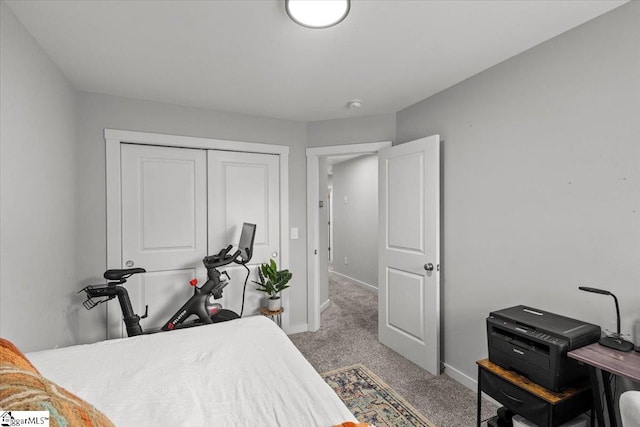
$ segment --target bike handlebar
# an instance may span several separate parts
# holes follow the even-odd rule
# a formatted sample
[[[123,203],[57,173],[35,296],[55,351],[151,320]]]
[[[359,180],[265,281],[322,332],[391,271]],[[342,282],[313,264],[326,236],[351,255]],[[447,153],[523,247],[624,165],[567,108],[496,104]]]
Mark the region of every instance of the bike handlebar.
[[[206,256],[203,258],[203,262],[204,266],[208,269],[219,267],[230,264],[236,260],[240,256],[242,252],[238,250],[234,253],[232,255],[228,255],[228,252],[233,248],[232,244],[221,250],[217,255]]]

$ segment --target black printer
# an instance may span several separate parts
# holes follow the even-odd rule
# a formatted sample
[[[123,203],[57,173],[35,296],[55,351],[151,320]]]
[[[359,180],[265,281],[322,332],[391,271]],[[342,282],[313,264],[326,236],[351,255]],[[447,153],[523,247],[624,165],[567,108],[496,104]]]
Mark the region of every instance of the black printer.
[[[532,381],[550,390],[558,392],[587,376],[588,372],[573,359],[567,358],[567,352],[580,347],[596,342],[600,339],[601,331],[599,326],[521,305],[492,312],[486,320],[489,360],[506,369],[514,371],[528,378]]]

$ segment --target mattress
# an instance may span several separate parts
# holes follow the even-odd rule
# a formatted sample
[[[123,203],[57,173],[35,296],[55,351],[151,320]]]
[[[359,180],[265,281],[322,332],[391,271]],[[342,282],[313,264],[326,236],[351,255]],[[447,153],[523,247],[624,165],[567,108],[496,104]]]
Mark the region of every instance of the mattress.
[[[93,404],[119,426],[328,426],[357,420],[276,324],[262,315],[227,322],[173,331],[30,353],[26,355],[43,375]]]

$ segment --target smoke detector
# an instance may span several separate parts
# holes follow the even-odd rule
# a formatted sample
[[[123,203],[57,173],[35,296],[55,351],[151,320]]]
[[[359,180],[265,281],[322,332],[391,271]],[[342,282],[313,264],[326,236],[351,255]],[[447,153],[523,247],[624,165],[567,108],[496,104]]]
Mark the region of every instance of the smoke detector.
[[[356,109],[361,107],[362,105],[362,101],[358,99],[354,99],[347,102],[346,106],[350,109]]]

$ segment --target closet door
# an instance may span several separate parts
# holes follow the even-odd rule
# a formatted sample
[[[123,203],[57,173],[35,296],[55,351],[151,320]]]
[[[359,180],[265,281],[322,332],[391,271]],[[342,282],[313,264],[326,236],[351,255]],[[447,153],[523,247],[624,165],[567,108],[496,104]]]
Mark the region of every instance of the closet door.
[[[274,258],[280,267],[279,160],[278,155],[217,151],[208,151],[208,196],[209,252],[214,253],[229,244],[237,245],[243,222],[257,224],[253,256],[249,265],[251,272],[246,288],[244,315],[258,314],[264,294],[255,290],[255,285],[251,280],[257,280],[256,265]],[[224,307],[241,314],[243,286],[247,270],[236,264],[231,264],[226,270],[232,278],[224,292]]]
[[[146,269],[148,273],[135,275],[128,280],[125,286],[129,293],[135,313],[142,315],[147,304],[149,316],[140,322],[144,330],[160,327],[184,302],[193,293],[188,281],[195,277],[203,284],[206,279],[206,271],[202,264],[202,258],[207,255],[207,159],[205,150],[141,145],[121,144],[122,268],[141,267]],[[109,338],[124,336],[120,307],[115,300],[109,306]]]
[[[243,222],[257,224],[253,258],[248,265],[251,271],[247,284],[244,316],[258,314],[263,294],[256,291],[252,280],[257,280],[256,265],[274,258],[280,264],[279,215],[279,156],[274,155],[127,144],[121,144],[121,188],[122,251],[121,268],[143,267],[148,273],[132,276],[125,285],[130,295],[134,311],[142,316],[148,304],[148,318],[140,321],[144,331],[162,326],[193,292],[188,281],[197,277],[200,286],[208,279],[202,262],[203,256],[215,254],[229,244],[237,246]],[[240,265],[232,264],[222,269],[227,271],[231,278],[220,302],[224,307],[240,314],[246,270]],[[108,339],[126,336],[119,304],[114,300],[108,306]]]

